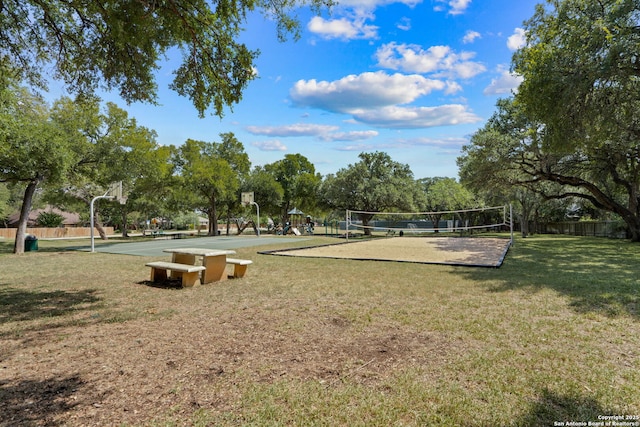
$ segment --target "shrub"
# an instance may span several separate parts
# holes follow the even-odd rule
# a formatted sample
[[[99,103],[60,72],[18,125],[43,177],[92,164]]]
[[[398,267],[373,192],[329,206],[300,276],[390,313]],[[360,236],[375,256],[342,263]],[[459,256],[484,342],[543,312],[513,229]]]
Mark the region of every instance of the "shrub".
[[[63,225],[64,218],[62,215],[52,212],[41,212],[38,216],[36,222],[38,226],[43,227],[47,227],[51,228],[60,227]]]

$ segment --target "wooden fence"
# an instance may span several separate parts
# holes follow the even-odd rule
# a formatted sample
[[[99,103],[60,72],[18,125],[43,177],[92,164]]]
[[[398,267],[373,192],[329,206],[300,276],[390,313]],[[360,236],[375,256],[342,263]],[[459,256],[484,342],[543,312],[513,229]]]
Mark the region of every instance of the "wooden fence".
[[[27,228],[27,233],[43,239],[50,238],[67,238],[86,237],[90,237],[91,227],[58,227],[56,228]],[[0,236],[9,239],[15,239],[17,228],[0,228]],[[114,228],[110,226],[111,227],[103,227],[106,234],[110,235],[114,234]],[[96,237],[100,237],[96,228],[94,234]]]

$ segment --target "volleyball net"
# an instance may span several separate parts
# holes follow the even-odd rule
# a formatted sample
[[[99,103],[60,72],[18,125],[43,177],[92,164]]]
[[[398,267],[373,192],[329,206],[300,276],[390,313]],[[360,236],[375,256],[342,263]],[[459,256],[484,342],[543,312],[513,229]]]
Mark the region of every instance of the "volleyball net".
[[[447,232],[502,232],[509,231],[513,240],[513,231],[512,210],[510,205],[445,211],[421,212],[375,212],[356,210],[346,210],[346,230],[347,239],[350,233],[361,233],[367,235],[381,234],[389,236],[408,235],[416,236]]]

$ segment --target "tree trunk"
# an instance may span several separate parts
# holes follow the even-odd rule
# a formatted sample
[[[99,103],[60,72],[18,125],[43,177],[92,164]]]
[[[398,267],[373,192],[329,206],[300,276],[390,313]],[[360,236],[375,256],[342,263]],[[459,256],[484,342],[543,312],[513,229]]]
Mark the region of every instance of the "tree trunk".
[[[629,236],[632,242],[640,242],[640,217],[632,215],[628,215],[623,218],[628,228]]]
[[[212,209],[207,210],[208,220],[209,218],[209,223],[208,236],[216,236],[218,235],[217,214],[215,207]]]
[[[14,254],[24,254],[25,245],[26,229],[34,195],[40,180],[36,179],[28,184],[23,197],[23,202],[21,208],[20,217],[16,233],[16,237],[14,245]]]
[[[360,216],[361,218],[364,230],[364,235],[369,236],[371,236],[371,230],[369,227],[370,220],[372,219],[374,215],[370,214],[361,214]]]
[[[99,214],[99,212],[100,211],[94,210],[94,225],[96,230],[97,230],[101,240],[108,240],[108,237],[102,225]]]
[[[122,210],[121,208],[122,216],[122,237],[125,238],[129,237],[128,235],[127,216],[127,212],[126,205],[122,205]]]
[[[442,215],[440,214],[436,214],[438,215],[428,215],[432,221],[433,223],[434,234],[435,233],[439,233],[439,225],[440,219]]]
[[[227,209],[226,214],[227,218],[226,219],[226,236],[229,236],[230,234],[230,230],[231,216],[230,209]],[[237,224],[237,221],[236,222]]]

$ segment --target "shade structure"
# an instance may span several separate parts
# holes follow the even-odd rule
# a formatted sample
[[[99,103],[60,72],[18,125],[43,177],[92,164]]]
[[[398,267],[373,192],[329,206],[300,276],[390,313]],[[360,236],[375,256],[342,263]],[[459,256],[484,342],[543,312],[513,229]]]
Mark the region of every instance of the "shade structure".
[[[290,215],[303,215],[304,213],[296,207],[295,207],[287,213]]]
[[[300,215],[300,216],[305,214],[295,206],[293,209],[288,212],[288,215],[296,216]],[[299,219],[296,221],[293,220],[293,218],[290,222],[292,226],[296,227],[297,226],[298,226],[301,220]]]

